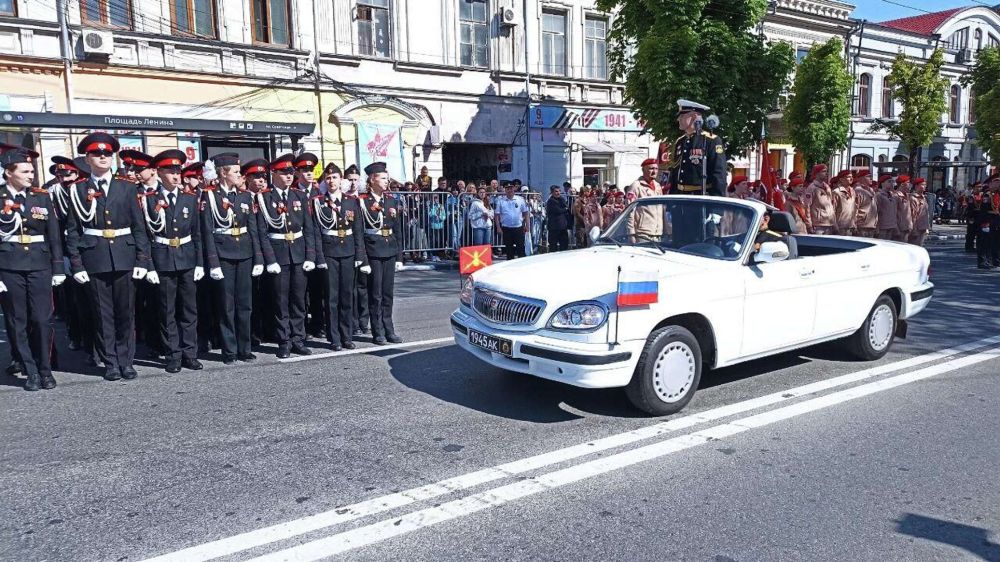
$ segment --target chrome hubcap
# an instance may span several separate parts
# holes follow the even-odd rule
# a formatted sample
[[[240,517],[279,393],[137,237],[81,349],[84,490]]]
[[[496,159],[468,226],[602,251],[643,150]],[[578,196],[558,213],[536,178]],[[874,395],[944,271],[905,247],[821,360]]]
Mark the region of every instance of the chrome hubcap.
[[[658,398],[664,402],[670,403],[679,401],[687,394],[693,383],[696,371],[695,357],[691,348],[683,342],[670,342],[661,351],[654,364],[652,381],[654,390]]]
[[[894,322],[894,314],[889,306],[882,304],[873,313],[871,319],[868,332],[870,344],[875,351],[882,351],[888,346],[891,340]]]

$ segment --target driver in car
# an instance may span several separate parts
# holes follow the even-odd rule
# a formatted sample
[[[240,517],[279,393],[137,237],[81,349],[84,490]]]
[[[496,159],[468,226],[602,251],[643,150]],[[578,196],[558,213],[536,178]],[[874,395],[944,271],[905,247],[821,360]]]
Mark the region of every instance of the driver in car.
[[[786,238],[784,234],[770,230],[769,231],[769,226],[772,210],[767,210],[763,216],[759,230],[755,238],[754,245],[754,253],[759,252],[762,244],[768,242],[786,242]]]

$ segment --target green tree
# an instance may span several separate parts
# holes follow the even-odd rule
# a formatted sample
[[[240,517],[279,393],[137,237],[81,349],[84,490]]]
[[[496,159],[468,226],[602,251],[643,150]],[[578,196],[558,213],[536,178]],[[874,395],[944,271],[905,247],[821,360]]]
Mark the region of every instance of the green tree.
[[[784,112],[784,122],[788,130],[790,139],[798,150],[802,151],[810,167],[814,164],[828,162],[832,154],[846,147],[851,117],[851,93],[853,85],[853,77],[848,71],[843,54],[843,43],[837,38],[832,38],[827,43],[813,47],[797,69],[792,90],[792,96]]]
[[[720,116],[722,124],[717,132],[727,141],[730,154],[742,153],[759,142],[768,112],[775,107],[778,96],[787,86],[794,59],[792,47],[784,43],[769,44],[752,29],[764,17],[768,0],[597,0],[598,9],[616,13],[609,35],[609,58],[613,75],[625,82],[625,101],[632,106],[635,114],[657,138],[670,141],[678,136],[675,99],[684,98],[704,103]]]
[[[962,85],[971,86],[971,94],[976,101],[974,120],[977,137],[975,142],[989,155],[991,164],[1000,166],[1000,48],[992,47],[979,51],[976,62],[971,72],[961,78]]]
[[[947,110],[946,97],[950,80],[941,76],[940,71],[944,63],[944,57],[942,49],[936,49],[926,63],[922,65],[910,60],[902,53],[897,54],[889,74],[886,78],[893,93],[893,98],[903,106],[898,120],[877,119],[871,130],[876,131],[883,130],[902,141],[909,151],[910,174],[915,175],[918,169],[920,148],[930,143],[941,131],[941,116]]]

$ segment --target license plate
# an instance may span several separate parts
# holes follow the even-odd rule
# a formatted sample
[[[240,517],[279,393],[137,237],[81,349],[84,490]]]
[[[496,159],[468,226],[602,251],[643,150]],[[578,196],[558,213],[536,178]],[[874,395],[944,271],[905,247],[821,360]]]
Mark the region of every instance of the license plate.
[[[513,348],[513,341],[481,333],[473,330],[469,330],[469,342],[477,347],[512,358]]]

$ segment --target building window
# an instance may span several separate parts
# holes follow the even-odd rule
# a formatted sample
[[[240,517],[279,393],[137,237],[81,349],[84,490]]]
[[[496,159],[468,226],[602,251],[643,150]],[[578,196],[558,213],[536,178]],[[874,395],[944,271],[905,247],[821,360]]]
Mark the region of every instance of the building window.
[[[460,0],[460,48],[461,66],[486,68],[489,64],[488,49],[488,29],[487,4],[486,0]]]
[[[1000,43],[1000,39],[999,39],[995,36],[993,34],[989,34],[989,40],[988,38],[989,47],[997,47]]]
[[[968,106],[968,122],[971,124],[975,123],[975,93],[971,88],[970,90]]]
[[[359,53],[365,56],[372,56],[386,58],[390,58],[390,29],[389,0],[358,0],[357,12]]]
[[[852,157],[851,162],[851,168],[859,168],[867,170],[870,170],[872,159],[870,155],[866,154],[857,154]]]
[[[948,48],[955,51],[967,48],[969,36],[969,28],[964,28],[953,33],[950,37],[948,43]]]
[[[171,8],[172,28],[175,33],[210,38],[216,38],[215,11],[214,0],[172,0],[170,7]]]
[[[566,22],[567,16],[565,12],[549,11],[543,11],[542,18],[542,74],[566,75]]]
[[[608,79],[607,50],[607,32],[608,20],[601,18],[587,17],[585,21],[585,69],[587,78],[604,80]]]
[[[132,29],[132,5],[130,0],[80,0],[81,19],[83,25]]]
[[[870,74],[865,73],[860,76],[859,81],[859,93],[857,114],[864,117],[870,117],[871,85],[872,78]]]
[[[796,63],[797,65],[802,63],[804,59],[809,53],[809,49],[805,47],[798,47],[796,50]]]
[[[960,100],[961,90],[958,85],[953,85],[950,90],[949,105],[949,121],[952,123],[960,123]]]
[[[887,78],[883,78],[882,87],[882,118],[894,118],[893,90]]]
[[[982,49],[982,29],[976,29],[974,35],[975,47],[977,52]]]
[[[290,45],[289,10],[287,0],[252,0],[253,38],[255,42],[279,45]]]
[[[0,15],[9,16],[17,16],[16,9],[15,0],[0,0]]]

